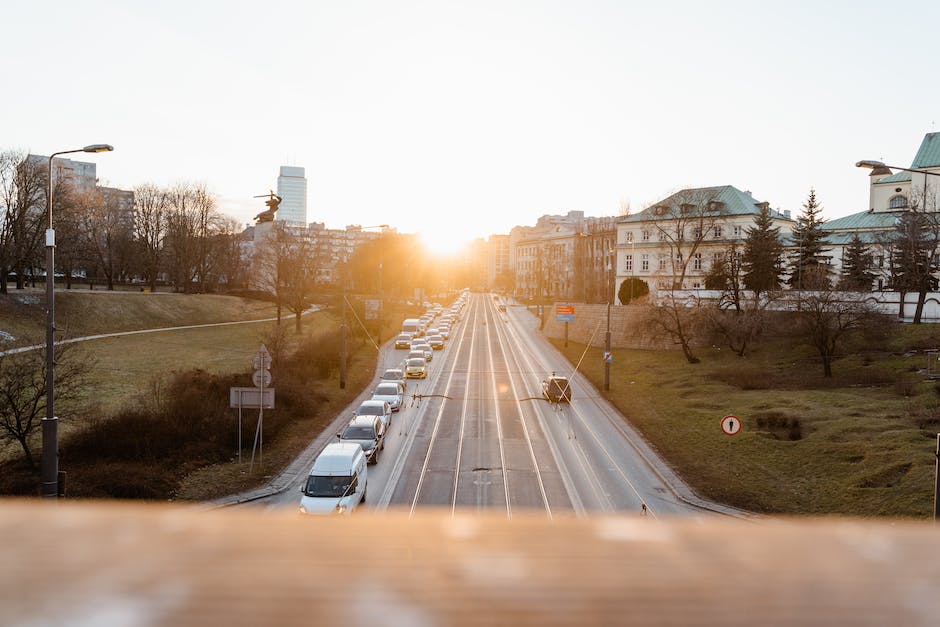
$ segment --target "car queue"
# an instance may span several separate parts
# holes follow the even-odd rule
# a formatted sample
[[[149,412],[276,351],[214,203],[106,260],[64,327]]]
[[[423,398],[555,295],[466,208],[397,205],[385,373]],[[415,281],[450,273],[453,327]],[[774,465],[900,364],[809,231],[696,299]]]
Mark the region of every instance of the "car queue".
[[[453,327],[458,321],[466,299],[465,291],[446,311],[438,304],[429,304],[427,311],[421,318],[404,320],[402,333],[394,339],[395,350],[410,350],[399,368],[387,369],[381,376],[370,399],[362,402],[343,431],[337,434],[339,441],[328,444],[318,456],[305,483],[301,487],[302,496],[299,512],[309,514],[349,514],[366,501],[368,465],[377,463],[393,420],[392,415],[403,407],[408,379],[426,379],[434,351],[443,349]],[[436,327],[429,326],[437,319]]]

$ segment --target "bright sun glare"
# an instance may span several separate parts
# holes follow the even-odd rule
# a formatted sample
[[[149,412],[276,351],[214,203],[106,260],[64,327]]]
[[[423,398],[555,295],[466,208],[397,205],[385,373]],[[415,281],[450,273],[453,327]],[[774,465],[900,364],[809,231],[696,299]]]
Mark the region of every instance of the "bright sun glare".
[[[467,246],[468,242],[465,235],[459,232],[447,230],[433,231],[429,231],[425,230],[420,232],[421,241],[431,254],[451,256],[460,252]]]

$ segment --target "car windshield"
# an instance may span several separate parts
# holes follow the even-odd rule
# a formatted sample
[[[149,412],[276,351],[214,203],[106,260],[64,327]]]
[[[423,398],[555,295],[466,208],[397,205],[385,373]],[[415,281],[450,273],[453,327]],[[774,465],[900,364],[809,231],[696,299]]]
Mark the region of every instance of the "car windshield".
[[[394,384],[390,385],[379,385],[375,390],[374,394],[379,395],[398,395],[398,386]]]
[[[352,480],[352,476],[317,476],[313,475],[308,477],[304,492],[305,495],[310,497],[333,498],[337,498],[345,496]]]
[[[379,416],[383,415],[383,407],[379,405],[365,405],[365,404],[360,407],[358,414],[361,415],[366,415]]]
[[[408,360],[408,366],[424,366],[425,362],[423,358],[413,358]]]
[[[342,439],[347,440],[360,440],[364,439],[368,440],[372,440],[376,437],[374,428],[369,426],[348,426],[344,431],[342,435]]]
[[[401,379],[401,375],[402,375],[401,371],[397,370],[389,370],[382,375],[382,379],[387,380],[396,380]]]

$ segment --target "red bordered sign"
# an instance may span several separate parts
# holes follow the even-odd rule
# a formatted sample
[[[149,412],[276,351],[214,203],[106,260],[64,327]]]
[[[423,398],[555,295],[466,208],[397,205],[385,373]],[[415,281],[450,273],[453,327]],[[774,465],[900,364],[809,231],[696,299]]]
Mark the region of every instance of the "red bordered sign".
[[[740,432],[742,426],[739,417],[732,415],[727,415],[721,419],[721,428],[724,433],[729,436],[733,436]]]

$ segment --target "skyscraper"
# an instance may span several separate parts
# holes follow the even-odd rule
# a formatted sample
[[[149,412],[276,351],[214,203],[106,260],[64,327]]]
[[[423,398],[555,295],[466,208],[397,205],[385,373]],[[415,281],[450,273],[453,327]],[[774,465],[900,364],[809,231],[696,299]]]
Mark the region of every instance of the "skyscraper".
[[[282,199],[275,217],[276,219],[300,225],[307,225],[307,183],[305,177],[305,171],[304,167],[281,166],[277,184],[277,193]]]

